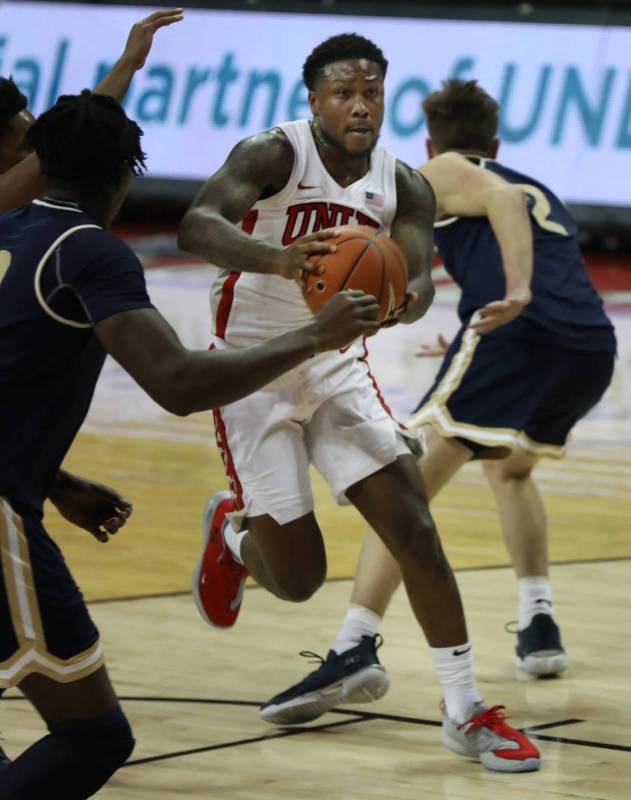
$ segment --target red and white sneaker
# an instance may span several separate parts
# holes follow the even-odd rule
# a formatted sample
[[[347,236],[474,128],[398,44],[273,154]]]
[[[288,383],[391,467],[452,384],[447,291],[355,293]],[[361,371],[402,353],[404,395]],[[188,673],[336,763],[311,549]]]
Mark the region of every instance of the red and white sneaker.
[[[442,723],[442,742],[449,749],[458,754],[478,758],[488,770],[504,772],[522,772],[538,770],[540,766],[540,753],[526,735],[508,725],[503,710],[505,706],[497,705],[489,708],[481,701],[471,704],[467,711],[467,718],[464,723],[458,724],[447,716],[444,701],[441,701]]]
[[[223,533],[228,521],[225,516],[235,509],[231,493],[224,490],[215,494],[209,499],[203,517],[202,525],[203,549],[192,577],[192,593],[199,613],[208,624],[222,628],[233,627],[239,613],[246,579],[248,575],[247,569],[236,560],[225,543]]]

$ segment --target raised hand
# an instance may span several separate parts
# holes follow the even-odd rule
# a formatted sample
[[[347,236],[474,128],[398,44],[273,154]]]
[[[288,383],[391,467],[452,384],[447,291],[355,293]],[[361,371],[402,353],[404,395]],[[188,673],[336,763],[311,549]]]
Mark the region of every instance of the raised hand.
[[[445,355],[449,347],[450,344],[440,333],[435,344],[421,344],[419,351],[416,352],[416,357],[441,357]]]
[[[380,326],[378,320],[379,306],[375,297],[356,290],[348,290],[337,294],[324,304],[315,316],[315,331],[318,343],[317,351],[335,350],[345,346],[358,337],[371,335],[377,332]]]
[[[531,300],[530,289],[509,293],[504,299],[491,302],[476,312],[471,319],[469,326],[479,334],[489,333],[493,330],[514,320]]]
[[[161,28],[183,20],[183,8],[175,8],[155,12],[133,25],[130,31],[126,45],[121,59],[129,62],[136,71],[142,68],[151,49],[154,34]]]
[[[288,279],[297,281],[303,286],[308,274],[320,274],[321,268],[309,260],[309,256],[335,252],[336,248],[334,244],[326,243],[326,240],[339,235],[339,230],[331,228],[318,231],[300,238],[280,252],[279,256],[270,264],[270,271]]]
[[[109,541],[110,535],[116,534],[120,528],[124,526],[133,511],[132,505],[121,497],[115,490],[101,484],[61,471],[48,497],[63,517],[73,524],[89,532],[99,541],[105,543]]]

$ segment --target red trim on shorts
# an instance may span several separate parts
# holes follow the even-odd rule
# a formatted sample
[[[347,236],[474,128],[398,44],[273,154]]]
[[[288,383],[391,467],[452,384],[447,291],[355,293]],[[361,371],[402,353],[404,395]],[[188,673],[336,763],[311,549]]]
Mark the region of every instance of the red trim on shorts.
[[[367,360],[368,356],[368,351],[365,338],[363,342],[364,352],[363,356],[359,360],[366,364],[368,377],[371,381],[376,393],[378,399],[382,407],[395,423],[403,430],[408,430],[407,426],[398,421],[394,416],[390,408],[386,402],[374,377],[370,370],[370,368]]]
[[[228,480],[229,486],[234,498],[235,510],[242,510],[244,507],[243,494],[243,488],[238,476],[234,463],[232,453],[228,441],[227,433],[220,409],[214,408],[213,415],[216,441],[225,469]]]
[[[234,288],[239,278],[241,273],[237,271],[232,271],[225,280],[222,289],[221,297],[218,305],[215,328],[215,335],[220,338],[225,339],[225,335],[229,317],[234,298]],[[244,216],[241,222],[241,228],[247,235],[251,235],[256,224],[259,214],[258,210],[252,209]]]
[[[221,297],[218,305],[215,328],[215,335],[220,338],[225,339],[225,335],[229,317],[233,302],[234,296],[234,287],[241,274],[240,272],[231,272],[226,279],[223,284]]]

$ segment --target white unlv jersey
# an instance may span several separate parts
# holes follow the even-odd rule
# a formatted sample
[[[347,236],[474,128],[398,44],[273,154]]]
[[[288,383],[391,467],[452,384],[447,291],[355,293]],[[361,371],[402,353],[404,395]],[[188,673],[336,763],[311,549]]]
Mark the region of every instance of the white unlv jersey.
[[[316,148],[308,119],[279,125],[294,148],[294,165],[287,185],[278,193],[257,203],[242,221],[242,228],[256,238],[266,240],[281,246],[287,246],[306,234],[322,229],[347,224],[370,225],[388,231],[396,211],[395,157],[378,145],[372,153],[370,169],[361,179],[344,188],[337,183],[324,167]],[[217,347],[249,345],[303,325],[312,318],[298,285],[293,281],[274,275],[221,271],[212,288],[211,300],[214,322],[214,340]]]

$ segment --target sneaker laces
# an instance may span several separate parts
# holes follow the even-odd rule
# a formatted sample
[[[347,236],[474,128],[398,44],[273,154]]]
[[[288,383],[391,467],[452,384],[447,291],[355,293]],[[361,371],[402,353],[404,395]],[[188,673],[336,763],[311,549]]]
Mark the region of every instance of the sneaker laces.
[[[319,654],[312,651],[303,650],[299,652],[299,656],[309,659],[311,664],[319,664],[318,668],[325,664],[327,660]],[[383,644],[383,638],[381,634],[377,633],[371,637],[361,637],[364,638],[370,638],[374,641],[375,650],[378,650]]]
[[[511,634],[516,635],[518,632],[518,621],[516,620],[505,623],[504,628],[505,632]]]
[[[320,655],[312,651],[300,651],[299,656],[310,659],[309,663],[323,665],[326,663],[326,659]]]
[[[505,721],[508,717],[503,713],[504,705],[495,705],[481,712],[463,723],[456,725],[459,730],[466,728],[465,735],[469,735],[479,728],[487,727],[495,733],[504,736],[506,732],[506,728]]]

